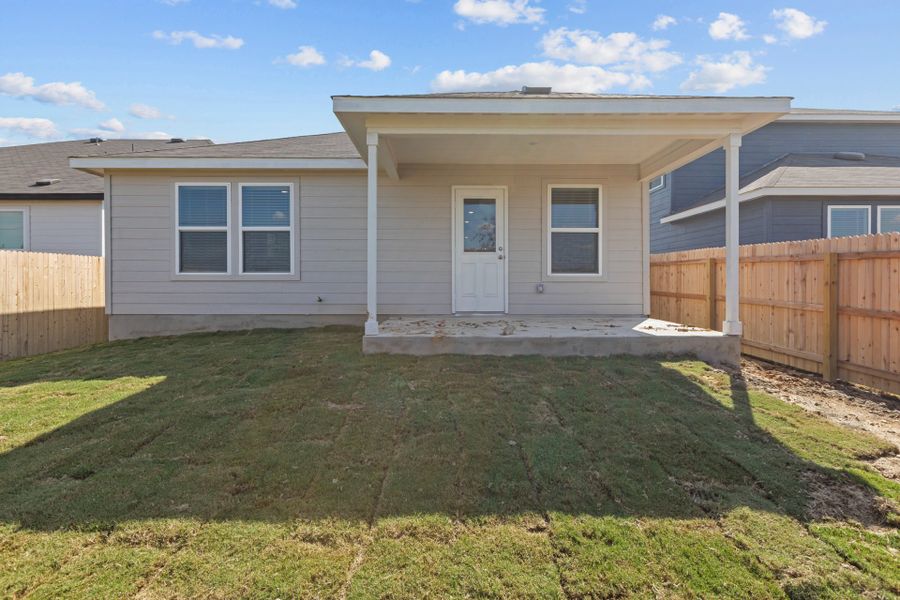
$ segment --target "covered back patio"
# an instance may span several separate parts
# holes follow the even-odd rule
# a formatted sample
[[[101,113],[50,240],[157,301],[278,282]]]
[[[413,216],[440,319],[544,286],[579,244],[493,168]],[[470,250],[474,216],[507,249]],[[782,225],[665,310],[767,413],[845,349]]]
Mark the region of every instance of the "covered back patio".
[[[519,92],[376,97],[335,96],[334,111],[367,164],[367,312],[364,347],[371,352],[414,352],[585,354],[684,352],[703,353],[696,348],[706,345],[720,360],[737,354],[722,350],[742,332],[738,312],[738,167],[742,136],[780,117],[791,109],[789,98],[727,98],[556,94],[545,88],[526,88]],[[649,308],[649,181],[723,146],[726,153],[728,254],[724,336],[645,321]],[[401,198],[411,216],[416,211],[416,188],[447,189],[445,197],[441,219],[450,228],[450,244],[409,245],[444,257],[451,273],[449,311],[429,321],[379,319],[379,295],[397,298],[391,283],[389,263],[403,246],[378,216],[383,201],[393,208]],[[606,319],[615,326],[579,328],[593,319]],[[382,312],[389,316],[435,315],[415,308],[409,313]],[[387,245],[392,257],[381,259],[381,245]],[[480,320],[477,328],[465,326],[476,316]],[[674,340],[667,346],[659,341],[668,335]],[[417,259],[408,255],[407,266]]]

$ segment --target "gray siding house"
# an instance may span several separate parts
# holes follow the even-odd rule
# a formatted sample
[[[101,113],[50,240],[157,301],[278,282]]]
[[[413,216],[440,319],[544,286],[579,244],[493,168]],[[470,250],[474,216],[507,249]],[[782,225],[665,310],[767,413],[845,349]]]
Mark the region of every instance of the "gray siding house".
[[[900,112],[837,111],[794,109],[791,113],[743,137],[740,157],[741,245],[883,232],[900,230]],[[651,251],[655,253],[725,245],[724,153],[720,149],[651,182]]]
[[[790,112],[790,98],[602,95],[555,93],[548,88],[526,88],[521,91],[393,96],[334,96],[333,110],[345,131],[330,134],[71,159],[72,167],[101,176],[107,191],[105,203],[107,302],[112,338],[206,330],[312,326],[333,323],[365,325],[364,349],[370,351],[505,353],[696,352],[738,354],[738,248],[734,244],[726,255],[728,290],[723,333],[701,331],[688,334],[645,322],[649,311],[649,181],[719,148],[726,147],[729,181],[736,181],[741,137]],[[737,187],[728,191],[731,229],[738,224]],[[502,321],[502,331],[488,341],[485,334]],[[461,334],[447,335],[451,323]]]

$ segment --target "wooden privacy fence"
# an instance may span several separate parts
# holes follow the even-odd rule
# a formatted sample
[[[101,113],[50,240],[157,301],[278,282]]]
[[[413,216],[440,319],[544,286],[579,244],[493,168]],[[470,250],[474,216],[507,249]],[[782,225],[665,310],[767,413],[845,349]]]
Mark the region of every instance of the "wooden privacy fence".
[[[838,378],[900,394],[900,233],[877,235],[742,246],[740,253],[740,313],[744,328],[743,353],[821,374],[828,380]],[[685,324],[720,330],[724,313],[725,270],[723,247],[652,255],[651,260],[651,313],[653,317]]]
[[[104,306],[104,279],[102,257],[11,251],[0,251],[0,359],[6,359],[43,353],[108,340],[108,322]]]

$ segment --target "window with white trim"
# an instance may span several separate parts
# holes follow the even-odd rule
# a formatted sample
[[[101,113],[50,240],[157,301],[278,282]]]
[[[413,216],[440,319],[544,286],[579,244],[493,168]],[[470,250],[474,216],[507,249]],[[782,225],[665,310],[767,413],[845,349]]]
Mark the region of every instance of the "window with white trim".
[[[657,177],[650,180],[649,187],[649,191],[652,192],[664,188],[666,184],[666,175],[661,175]]]
[[[24,250],[26,247],[26,218],[24,209],[18,209],[12,210],[4,209],[0,211],[0,250]]]
[[[548,269],[550,275],[600,275],[602,262],[602,207],[600,186],[559,185],[549,187],[549,212]]]
[[[183,183],[177,185],[177,272],[181,274],[230,274],[230,185],[226,183]]]
[[[869,206],[861,205],[850,205],[846,206],[828,206],[828,238],[861,235],[869,234],[871,230],[870,226],[871,222],[871,210]]]
[[[294,272],[293,231],[293,186],[289,184],[241,184],[240,185],[240,224],[241,274],[289,274]]]
[[[900,232],[900,206],[878,206],[878,233]]]

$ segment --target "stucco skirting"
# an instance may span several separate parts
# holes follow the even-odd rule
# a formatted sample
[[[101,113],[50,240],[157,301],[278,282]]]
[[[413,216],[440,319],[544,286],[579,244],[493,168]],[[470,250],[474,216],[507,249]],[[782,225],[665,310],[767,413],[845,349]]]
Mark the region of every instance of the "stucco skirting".
[[[191,332],[228,331],[271,328],[284,329],[319,327],[330,325],[347,325],[362,326],[364,319],[363,315],[111,315],[109,319],[109,340],[182,334]]]

